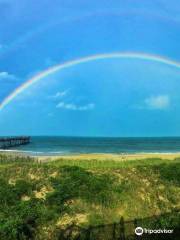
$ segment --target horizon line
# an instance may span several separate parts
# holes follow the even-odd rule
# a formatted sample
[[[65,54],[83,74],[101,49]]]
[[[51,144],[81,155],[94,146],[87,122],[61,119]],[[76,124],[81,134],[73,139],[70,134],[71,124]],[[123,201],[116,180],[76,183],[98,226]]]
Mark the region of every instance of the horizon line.
[[[71,138],[180,138],[180,135],[176,136],[99,136],[101,135],[97,136],[93,136],[83,135],[85,136],[79,135],[81,136],[75,135],[37,135],[23,134],[19,134],[17,135],[0,135],[0,139],[2,137],[16,137],[21,136],[38,137],[54,137]]]

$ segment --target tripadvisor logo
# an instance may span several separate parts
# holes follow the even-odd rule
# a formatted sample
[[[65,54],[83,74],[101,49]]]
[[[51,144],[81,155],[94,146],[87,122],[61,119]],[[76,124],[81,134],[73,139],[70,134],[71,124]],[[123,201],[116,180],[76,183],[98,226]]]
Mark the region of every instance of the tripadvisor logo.
[[[148,234],[169,234],[173,233],[173,230],[171,229],[148,229],[144,228],[144,229],[141,227],[137,227],[135,230],[135,234],[139,236],[143,234],[143,233]]]
[[[143,234],[143,228],[139,227],[138,226],[135,230],[135,234],[139,236]]]

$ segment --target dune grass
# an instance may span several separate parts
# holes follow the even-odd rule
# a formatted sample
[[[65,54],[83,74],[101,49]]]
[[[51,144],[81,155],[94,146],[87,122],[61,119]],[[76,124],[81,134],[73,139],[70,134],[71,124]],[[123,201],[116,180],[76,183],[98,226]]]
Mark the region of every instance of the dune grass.
[[[104,161],[96,159],[90,160],[71,160],[61,159],[47,163],[39,163],[30,158],[17,157],[15,161],[12,161],[11,157],[5,157],[1,156],[0,171],[0,239],[4,240],[27,239],[57,239],[54,234],[57,230],[65,227],[73,223],[77,225],[85,227],[118,222],[122,215],[126,221],[136,218],[145,218],[172,212],[180,208],[180,159],[173,160],[149,159],[129,161],[114,161],[108,160]],[[178,216],[175,222],[179,225]],[[166,219],[163,224],[166,225]]]

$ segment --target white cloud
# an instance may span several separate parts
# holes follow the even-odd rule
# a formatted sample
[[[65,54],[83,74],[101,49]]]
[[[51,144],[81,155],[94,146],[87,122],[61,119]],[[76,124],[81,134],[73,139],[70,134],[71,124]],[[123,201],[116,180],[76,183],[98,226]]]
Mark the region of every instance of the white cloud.
[[[61,91],[60,93],[60,91],[55,94],[54,95],[49,97],[49,98],[56,99],[61,98],[67,95],[69,91],[70,90],[64,90],[66,91]]]
[[[57,104],[56,107],[57,108],[65,109],[69,110],[80,111],[85,111],[94,109],[95,105],[96,104],[91,103],[86,105],[77,105],[73,103],[69,103],[61,102]]]
[[[10,73],[3,71],[5,72],[0,72],[0,80],[2,80],[6,82],[16,81],[17,79],[18,78],[14,75],[12,74],[8,74]]]
[[[159,95],[157,96],[152,96],[148,98],[147,97],[144,101],[144,108],[151,109],[164,110],[168,108],[169,108],[170,104],[170,97],[167,95]]]
[[[0,78],[5,78],[10,75],[6,72],[0,72]]]

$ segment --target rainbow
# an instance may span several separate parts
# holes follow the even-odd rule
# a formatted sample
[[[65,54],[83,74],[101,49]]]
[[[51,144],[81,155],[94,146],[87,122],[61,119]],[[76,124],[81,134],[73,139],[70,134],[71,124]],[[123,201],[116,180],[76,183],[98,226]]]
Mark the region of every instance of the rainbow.
[[[180,63],[163,57],[149,54],[141,53],[135,53],[127,52],[121,53],[115,52],[117,53],[113,53],[99,54],[85,57],[69,61],[54,66],[36,75],[24,83],[14,91],[7,97],[4,99],[0,105],[0,110],[1,110],[6,106],[16,97],[25,90],[35,83],[48,76],[58,71],[65,69],[81,64],[93,61],[107,59],[114,59],[118,58],[122,59],[125,58],[132,59],[136,59],[155,62],[168,65],[176,68],[180,68]]]

